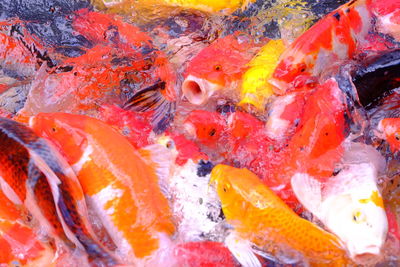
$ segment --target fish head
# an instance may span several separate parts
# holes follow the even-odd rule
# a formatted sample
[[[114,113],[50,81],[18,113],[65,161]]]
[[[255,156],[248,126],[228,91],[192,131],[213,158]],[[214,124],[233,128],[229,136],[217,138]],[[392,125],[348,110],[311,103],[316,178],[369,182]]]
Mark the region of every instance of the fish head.
[[[226,125],[226,121],[224,117],[220,114],[216,112],[212,112],[203,110],[193,110],[189,115],[184,122],[184,128],[189,136],[192,136],[197,141],[207,146],[216,146],[221,139],[224,135]]]
[[[212,169],[211,173],[210,184],[214,185],[217,193],[220,199],[222,208],[225,216],[235,228],[243,226],[243,224],[250,226],[255,223],[252,221],[246,221],[246,215],[250,211],[254,210],[249,207],[252,206],[262,209],[271,204],[271,203],[265,201],[265,197],[260,194],[260,190],[264,193],[268,194],[274,198],[277,198],[272,191],[265,187],[257,176],[246,168],[236,168],[228,165],[218,164]]]
[[[36,134],[51,141],[67,160],[71,164],[76,163],[81,157],[87,145],[87,139],[83,131],[77,130],[76,126],[83,124],[82,116],[62,113],[40,113],[31,118],[29,124]]]
[[[234,138],[242,139],[248,137],[249,137],[254,134],[258,131],[264,128],[264,122],[263,122],[254,116],[248,113],[238,111],[233,113],[227,119],[230,132]]]
[[[392,152],[396,152],[400,150],[400,119],[398,118],[386,118],[382,120],[381,120],[378,125],[378,131],[379,137],[386,140],[389,144],[392,151]]]
[[[251,39],[242,38],[242,35],[234,34],[216,40],[209,46],[205,48],[196,56],[190,61],[186,70],[185,79],[182,85],[182,93],[193,105],[201,105],[206,103],[209,98],[217,92],[229,87],[232,83],[241,79],[242,75],[248,67],[246,65],[251,59],[254,54],[251,52],[252,43]]]
[[[285,52],[282,56],[272,75],[272,77],[269,81],[273,86],[276,93],[280,94],[284,94],[290,89],[308,88],[312,88],[316,86],[317,82],[316,78],[311,73],[313,63],[308,62],[308,56],[301,57],[295,54],[295,56],[287,55],[289,52]]]
[[[194,162],[198,162],[201,160],[208,160],[208,156],[204,153],[200,151],[198,145],[191,140],[187,139],[183,134],[179,134],[168,132],[164,138],[164,143],[167,148],[173,149],[176,156],[176,163],[180,166],[184,165],[190,158]]]
[[[356,260],[360,260],[367,255],[374,256],[379,255],[382,247],[385,241],[388,228],[388,224],[382,198],[375,181],[369,181],[369,167],[363,164],[352,170],[363,173],[363,180],[358,183],[354,183],[354,180],[349,182],[352,186],[346,193],[327,198],[322,205],[326,207],[325,222],[328,228],[340,238],[346,246],[352,258]],[[340,185],[336,183],[335,187],[346,187],[345,182]],[[357,179],[355,176],[350,178]]]

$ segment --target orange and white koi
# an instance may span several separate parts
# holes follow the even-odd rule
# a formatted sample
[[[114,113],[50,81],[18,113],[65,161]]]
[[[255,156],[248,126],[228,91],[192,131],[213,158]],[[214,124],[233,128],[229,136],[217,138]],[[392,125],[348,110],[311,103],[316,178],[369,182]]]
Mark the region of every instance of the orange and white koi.
[[[127,264],[137,264],[148,260],[162,247],[164,243],[169,241],[169,237],[175,230],[171,212],[166,197],[161,193],[157,172],[162,173],[163,169],[168,168],[164,175],[168,174],[169,156],[159,151],[155,154],[166,162],[155,162],[150,158],[155,155],[148,151],[142,150],[142,155],[132,146],[126,138],[118,133],[115,129],[96,119],[87,116],[62,113],[41,113],[31,119],[31,125],[36,132],[52,141],[65,157],[77,175],[88,204],[104,226],[111,238],[111,242],[116,246],[115,251]]]
[[[0,118],[0,129],[2,154],[0,153],[1,166],[0,171],[0,182],[2,191],[13,204],[27,209],[40,224],[45,233],[55,237],[61,247],[64,244],[71,249],[77,247],[87,252],[89,261],[96,264],[116,265],[117,261],[96,239],[89,224],[86,206],[82,189],[74,173],[62,156],[58,153],[50,143],[44,139],[37,136],[30,128],[9,119]]]
[[[282,55],[278,64],[270,81],[274,86],[275,93],[283,94],[291,90],[314,87],[323,72],[330,68],[337,67],[346,60],[356,59],[358,55],[364,52],[364,48],[371,47],[367,43],[376,40],[376,36],[382,35],[399,41],[399,22],[395,14],[399,14],[400,4],[399,0],[392,0],[388,1],[382,0],[353,0],[343,5],[326,16],[319,21],[307,31],[295,40]]]
[[[384,158],[373,147],[360,143],[346,142],[346,150],[342,162],[340,166],[339,173],[322,183],[310,174],[300,172],[295,174],[291,180],[292,187],[299,201],[310,211],[325,224],[325,226],[342,240],[350,255],[353,259],[361,263],[366,256],[379,256],[382,247],[386,239],[386,235],[388,230],[388,224],[382,197],[377,185],[378,179],[378,173],[383,173],[385,162]]]

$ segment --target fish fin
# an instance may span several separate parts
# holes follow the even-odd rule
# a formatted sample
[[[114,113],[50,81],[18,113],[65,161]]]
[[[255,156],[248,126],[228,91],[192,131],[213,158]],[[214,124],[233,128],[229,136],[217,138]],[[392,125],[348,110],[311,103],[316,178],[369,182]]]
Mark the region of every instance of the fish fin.
[[[250,241],[243,239],[239,237],[234,233],[230,233],[226,238],[225,240],[225,244],[232,254],[241,265],[245,267],[260,267],[262,266],[259,260],[255,254],[252,247],[252,243]]]
[[[153,131],[157,134],[164,132],[168,127],[171,121],[173,120],[176,107],[176,103],[168,100],[165,96],[162,91],[165,90],[166,84],[164,81],[160,81],[138,92],[131,97],[123,106],[123,108],[132,110],[138,112],[144,112],[154,110],[154,113],[152,118],[151,123],[153,127]]]
[[[159,144],[152,144],[138,150],[142,158],[147,164],[153,168],[158,178],[158,182],[161,190],[164,195],[167,196],[169,195],[168,185],[172,170],[175,159],[172,155],[172,152],[167,148]]]
[[[297,198],[300,202],[305,208],[313,213],[318,217],[321,211],[322,194],[321,187],[321,183],[307,174],[303,173],[297,173],[292,177],[291,181],[291,185],[294,192]]]

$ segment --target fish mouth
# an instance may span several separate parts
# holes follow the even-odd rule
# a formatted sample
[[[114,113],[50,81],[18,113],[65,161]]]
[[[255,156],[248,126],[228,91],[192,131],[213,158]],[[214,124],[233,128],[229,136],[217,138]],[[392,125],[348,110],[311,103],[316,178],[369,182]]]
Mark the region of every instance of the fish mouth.
[[[195,105],[200,105],[205,104],[210,97],[218,90],[222,88],[222,86],[211,82],[201,78],[196,77],[190,74],[184,81],[182,85],[182,91],[183,95],[187,98],[189,102]]]
[[[374,250],[373,252],[367,252],[360,254],[354,256],[353,258],[355,262],[360,264],[369,262],[374,261],[378,255],[379,255],[380,251],[377,247],[377,251]]]
[[[380,256],[380,246],[378,245],[369,245],[365,247],[364,247],[358,251],[357,250],[349,251],[351,255],[351,257],[357,262],[361,262],[359,263],[365,262],[377,257],[379,254]]]

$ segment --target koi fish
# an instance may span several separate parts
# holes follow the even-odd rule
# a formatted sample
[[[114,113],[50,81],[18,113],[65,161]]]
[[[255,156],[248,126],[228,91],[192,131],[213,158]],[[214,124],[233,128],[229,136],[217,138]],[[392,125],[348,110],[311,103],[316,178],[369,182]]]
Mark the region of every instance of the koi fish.
[[[231,224],[237,236],[242,239],[248,240],[260,249],[277,257],[294,257],[298,260],[303,260],[297,253],[301,253],[305,261],[312,265],[325,264],[341,266],[348,261],[345,250],[342,247],[341,241],[335,236],[327,232],[310,222],[301,218],[296,214],[277,196],[266,186],[262,183],[258,177],[247,169],[239,169],[224,165],[216,165],[212,171],[211,176],[211,183],[215,184],[219,197],[220,197],[224,214],[228,223]],[[243,265],[249,266],[248,263],[253,262],[247,254],[247,258],[241,254],[237,251],[233,253]],[[229,243],[227,247],[231,248],[233,244]]]
[[[327,81],[314,90],[305,103],[304,111],[299,120],[297,128],[289,141],[286,150],[289,154],[287,159],[283,162],[281,167],[277,169],[276,179],[278,184],[285,180],[289,182],[292,175],[296,172],[305,172],[321,179],[325,177],[330,177],[334,171],[335,165],[341,160],[343,153],[343,148],[342,144],[345,139],[346,131],[345,113],[347,112],[346,98],[338,86],[337,81],[333,78]],[[284,174],[279,170],[285,169]]]
[[[283,94],[290,90],[298,90],[302,88],[312,88],[317,84],[317,80],[324,71],[338,66],[343,62],[347,60],[355,59],[362,53],[361,49],[367,47],[366,43],[370,40],[375,40],[375,37],[383,34],[391,38],[398,38],[398,21],[394,18],[400,7],[400,3],[396,0],[392,0],[388,2],[381,0],[374,1],[360,0],[348,2],[330,13],[319,21],[303,34],[294,41],[282,55],[280,60],[270,80],[275,92]]]
[[[175,229],[170,209],[167,200],[160,189],[159,176],[168,176],[169,157],[165,150],[157,150],[153,152],[146,150],[136,151],[129,141],[110,126],[96,119],[87,116],[62,113],[40,113],[31,120],[31,127],[40,135],[51,140],[66,158],[76,174],[82,187],[87,203],[95,213],[109,234],[112,241],[116,247],[116,253],[120,255],[124,261],[130,264],[146,261],[169,241],[170,235],[174,233]],[[154,158],[158,156],[158,161]]]
[[[118,95],[121,80],[125,78],[126,71],[137,69],[127,67],[127,64],[112,64],[112,60],[117,59],[124,56],[113,48],[99,45],[94,47],[81,56],[65,60],[61,66],[61,64],[48,71],[42,68],[38,72],[33,83],[24,107],[20,112],[27,116],[31,115],[35,115],[40,112],[54,112],[62,110],[75,113],[82,112],[93,112],[103,103],[108,101],[113,102],[119,101]]]
[[[239,105],[244,106],[248,104],[252,105],[257,110],[263,112],[266,101],[273,93],[272,85],[268,81],[271,77],[281,54],[286,48],[282,40],[271,40],[264,46],[261,49],[253,59],[248,64],[249,68],[243,75],[242,87]]]
[[[206,103],[210,97],[219,92],[229,90],[231,96],[234,91],[236,85],[240,80],[243,74],[249,67],[246,65],[256,53],[259,47],[247,34],[237,33],[220,38],[215,41],[209,46],[205,48],[196,56],[190,61],[185,73],[185,79],[182,85],[182,92],[189,102],[195,105],[201,105]]]
[[[398,118],[385,118],[380,121],[378,125],[378,135],[388,142],[391,150],[394,154],[395,153],[400,150],[400,119]]]
[[[344,243],[351,257],[355,260],[362,260],[368,255],[379,255],[386,238],[388,227],[387,219],[382,198],[377,185],[378,172],[383,172],[385,165],[385,160],[374,148],[364,144],[358,143],[349,143],[343,158],[343,163],[340,172],[328,180],[324,184],[320,182],[312,176],[306,173],[298,173],[293,176],[291,180],[292,187],[297,197],[302,204],[325,224],[325,226],[340,238]]]
[[[201,144],[211,148],[215,148],[221,145],[220,141],[223,138],[226,126],[226,119],[219,113],[202,110],[193,110],[189,115],[184,122],[184,127],[185,131],[197,141]]]
[[[254,0],[238,1],[240,0],[228,1],[226,0],[217,2],[208,0],[187,0],[183,1],[175,0],[151,1],[146,0],[146,1],[141,0],[133,5],[131,0],[116,1],[104,0],[94,0],[93,3],[96,7],[102,9],[106,9],[119,12],[127,12],[131,13],[133,9],[148,8],[157,9],[157,8],[161,10],[166,7],[179,7],[187,9],[195,9],[206,12],[215,13],[229,14],[240,8],[243,9],[250,3],[255,1]]]
[[[124,108],[142,112],[149,110],[154,110],[152,122],[156,132],[164,131],[168,123],[172,120],[175,109],[175,102],[177,98],[176,85],[176,76],[169,63],[165,54],[152,45],[152,40],[147,34],[141,31],[136,27],[123,21],[121,17],[91,11],[84,9],[75,12],[76,17],[74,19],[73,28],[95,45],[100,45],[109,46],[123,52],[124,56],[114,60],[110,63],[121,63],[126,66],[136,66],[130,71],[126,71],[126,76],[116,81],[121,83],[122,89],[129,91],[129,97],[124,104]]]
[[[37,136],[31,129],[17,122],[4,118],[0,118],[0,129],[2,153],[0,155],[2,164],[0,171],[2,191],[13,204],[27,209],[40,224],[42,231],[55,237],[61,247],[65,245],[71,249],[80,248],[88,254],[88,260],[94,264],[105,264],[111,267],[119,262],[98,242],[93,233],[87,218],[87,211],[81,187],[73,171],[58,152],[54,149],[52,145],[44,139]]]

